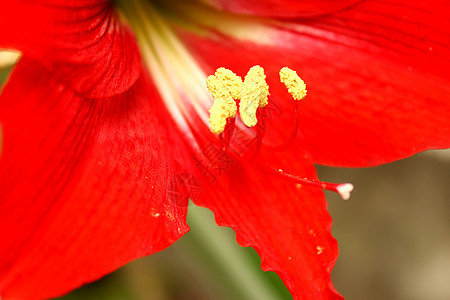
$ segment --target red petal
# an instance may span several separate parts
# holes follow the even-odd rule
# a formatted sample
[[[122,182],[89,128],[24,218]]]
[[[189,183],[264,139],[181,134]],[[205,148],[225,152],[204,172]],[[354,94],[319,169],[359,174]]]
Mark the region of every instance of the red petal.
[[[167,189],[169,180],[178,172],[185,170],[185,153],[179,145],[173,125],[158,99],[150,81],[142,78],[126,93],[111,98],[95,99],[82,99],[56,80],[38,64],[28,59],[21,59],[0,99],[0,119],[3,130],[3,150],[0,162],[0,221],[2,225],[0,229],[0,295],[4,298],[26,299],[47,298],[59,295],[84,283],[97,279],[133,259],[159,251],[170,245],[188,230],[185,220],[187,208],[177,206],[169,196]]]
[[[215,214],[217,223],[222,226],[228,226],[236,230],[237,240],[240,245],[254,247],[261,257],[263,270],[272,270],[278,273],[289,289],[295,299],[341,299],[340,295],[335,291],[330,280],[330,273],[338,255],[337,244],[330,232],[331,224],[331,219],[326,209],[327,205],[321,190],[299,185],[274,176],[266,168],[254,163],[245,163],[233,162],[225,173],[217,177],[215,182],[204,180],[205,194],[203,198],[199,199],[198,204],[210,208]],[[299,149],[299,159],[303,164],[299,174],[313,179],[316,175],[311,160],[303,159],[302,153]]]
[[[329,13],[349,6],[359,1],[357,0],[306,0],[297,1],[299,0],[210,0],[208,4],[222,10],[224,10],[240,14],[244,14],[264,16],[289,17],[306,17]]]
[[[363,166],[380,164],[409,156],[422,150],[450,147],[450,104],[448,97],[450,93],[450,78],[447,71],[450,67],[449,36],[449,7],[435,1],[433,5],[405,1],[394,3],[367,1],[335,14],[302,22],[291,23],[285,22],[276,27],[262,24],[263,30],[259,31],[257,26],[252,41],[240,40],[214,32],[200,36],[184,32],[182,36],[208,74],[221,66],[229,68],[241,75],[246,73],[251,66],[260,63],[266,70],[272,99],[288,113],[293,104],[283,85],[279,82],[278,73],[281,67],[288,66],[298,71],[308,85],[308,96],[300,105],[301,112],[300,125],[302,135],[306,138],[308,149],[316,163],[344,166]],[[246,27],[240,27],[240,38],[249,37],[242,33]],[[250,28],[253,23],[247,21],[242,24]],[[261,43],[256,42],[260,36]]]
[[[138,78],[140,71],[140,57],[138,48],[134,38],[127,28],[120,23],[112,8],[111,1],[102,0],[96,1],[85,0],[81,1],[65,1],[48,0],[44,1],[5,1],[0,12],[0,47],[16,49],[37,60],[72,88],[88,97],[102,97],[111,96],[125,91],[131,87]]]

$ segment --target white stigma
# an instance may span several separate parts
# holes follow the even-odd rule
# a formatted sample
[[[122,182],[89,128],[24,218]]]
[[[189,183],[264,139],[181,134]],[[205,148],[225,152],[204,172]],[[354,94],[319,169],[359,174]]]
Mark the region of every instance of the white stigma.
[[[353,190],[354,188],[353,184],[347,183],[342,184],[338,185],[336,189],[337,189],[338,194],[340,195],[343,200],[347,200],[350,198],[350,194]]]

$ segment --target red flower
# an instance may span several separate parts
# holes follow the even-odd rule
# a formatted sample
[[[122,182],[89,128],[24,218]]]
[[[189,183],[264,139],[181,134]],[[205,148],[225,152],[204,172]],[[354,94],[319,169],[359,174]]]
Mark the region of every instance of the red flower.
[[[123,2],[121,10],[138,38],[144,63],[142,68],[137,43],[108,1],[5,1],[0,12],[0,47],[19,49],[23,54],[0,97],[0,119],[3,135],[0,163],[0,295],[2,299],[41,298],[56,296],[102,276],[131,260],[164,249],[187,232],[186,207],[177,203],[173,188],[188,183],[203,187],[201,197],[188,188],[187,193],[197,204],[213,209],[218,224],[234,228],[240,245],[254,247],[262,257],[262,269],[277,271],[296,299],[339,299],[330,282],[329,274],[338,254],[336,243],[330,233],[331,222],[322,190],[296,184],[271,171],[279,168],[302,177],[316,178],[313,163],[335,166],[371,166],[406,157],[423,150],[450,146],[449,63],[449,6],[444,0],[426,4],[407,1],[282,1],[208,1],[210,7],[182,2],[154,6],[144,1]],[[223,137],[228,144],[225,152],[216,146],[222,143],[207,128],[207,109],[212,105],[203,80],[218,67],[226,67],[243,76],[250,67],[258,64],[265,68],[271,96],[264,125],[255,147],[238,148],[235,133]],[[299,104],[299,116],[297,120],[292,99],[279,81],[278,70],[285,65],[295,69],[308,84],[308,98]],[[222,155],[210,178],[199,166],[212,162],[207,146]],[[299,132],[292,134],[298,120]],[[244,136],[259,133],[257,128]],[[290,145],[273,151],[280,144]]]

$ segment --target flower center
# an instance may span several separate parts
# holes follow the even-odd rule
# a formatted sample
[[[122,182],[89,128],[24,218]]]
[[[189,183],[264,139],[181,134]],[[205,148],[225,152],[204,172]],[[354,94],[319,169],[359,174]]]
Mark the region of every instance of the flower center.
[[[184,1],[171,1],[156,3],[144,0],[117,0],[120,14],[133,29],[139,44],[143,61],[153,80],[161,98],[193,152],[196,160],[207,160],[206,172],[211,172],[211,159],[220,159],[218,163],[223,164],[223,155],[240,153],[233,157],[242,161],[253,160],[258,154],[265,128],[265,117],[258,108],[264,108],[268,103],[269,90],[265,78],[264,70],[259,66],[253,66],[245,77],[244,81],[230,70],[219,68],[214,75],[207,77],[207,87],[215,100],[211,108],[211,98],[204,84],[206,75],[189,51],[174,32],[173,24],[167,22],[169,16],[172,21],[180,16],[203,15],[194,19],[202,21],[210,21],[226,25],[223,30],[230,30],[238,37],[252,37],[257,27],[241,26],[250,20],[218,15],[211,16],[213,12],[194,2],[195,8]],[[343,199],[348,199],[352,184],[331,184],[299,177],[268,166],[270,171],[277,175],[294,182],[333,191],[339,193]],[[255,127],[257,131],[255,152],[246,156],[230,142],[234,137],[235,128]],[[284,67],[280,72],[280,79],[285,85],[295,100],[303,99],[306,95],[305,85],[296,72]],[[289,139],[280,145],[264,145],[271,150],[284,150],[295,138],[298,130],[298,101],[293,101],[296,114],[295,125]],[[225,144],[221,149],[216,147],[216,142],[192,129],[209,126],[213,133],[218,134],[218,140]],[[238,107],[236,101],[239,101],[239,114],[243,124],[235,121]],[[218,154],[211,157],[211,152]],[[180,24],[186,24],[185,19]],[[248,33],[244,28],[249,28]],[[217,169],[219,174],[222,169]]]
[[[249,71],[245,77],[244,81],[232,71],[225,68],[218,68],[214,75],[210,75],[207,79],[207,87],[214,100],[214,102],[210,110],[210,117],[209,119],[211,131],[216,134],[223,134],[227,123],[227,118],[236,118],[237,106],[235,100],[240,100],[239,107],[239,112],[243,123],[248,127],[252,127],[257,124],[257,120],[256,116],[257,108],[264,108],[268,103],[269,87],[266,82],[263,68],[259,66],[254,66]],[[344,200],[349,199],[350,193],[353,189],[353,185],[348,183],[340,184],[329,183],[303,178],[287,173],[280,169],[275,169],[269,166],[265,166],[271,171],[279,176],[297,183],[337,192]],[[296,72],[284,66],[280,71],[280,81],[285,84],[288,91],[292,96],[294,100],[301,100],[305,98],[307,93],[306,86],[304,82]],[[229,139],[222,139],[228,147]],[[296,121],[295,135],[298,128]]]

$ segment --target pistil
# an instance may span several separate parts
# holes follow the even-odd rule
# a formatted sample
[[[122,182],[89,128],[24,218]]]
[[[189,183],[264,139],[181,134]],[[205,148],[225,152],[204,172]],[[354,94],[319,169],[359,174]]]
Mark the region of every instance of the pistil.
[[[354,187],[352,184],[348,183],[338,183],[340,184],[324,182],[317,180],[312,179],[304,178],[284,172],[281,168],[277,170],[272,168],[270,169],[279,176],[303,185],[314,187],[335,192],[339,194],[343,200],[347,200],[350,198],[350,194]]]

